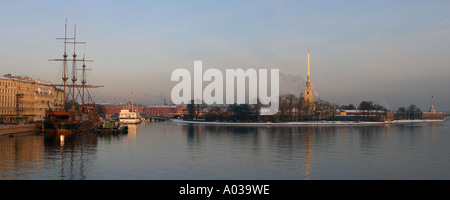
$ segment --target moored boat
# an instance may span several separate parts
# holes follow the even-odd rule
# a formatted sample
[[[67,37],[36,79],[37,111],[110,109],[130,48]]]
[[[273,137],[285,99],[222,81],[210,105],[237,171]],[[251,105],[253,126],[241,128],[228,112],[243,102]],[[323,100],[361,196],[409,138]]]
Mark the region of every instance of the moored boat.
[[[127,109],[123,109],[119,114],[119,122],[125,124],[138,124],[142,122],[140,115],[138,112],[134,112],[130,111]]]
[[[142,121],[142,119],[138,111],[136,110],[134,110],[134,93],[132,93],[131,100],[131,104],[128,108],[124,109],[121,110],[119,114],[119,122],[125,124],[140,124]]]

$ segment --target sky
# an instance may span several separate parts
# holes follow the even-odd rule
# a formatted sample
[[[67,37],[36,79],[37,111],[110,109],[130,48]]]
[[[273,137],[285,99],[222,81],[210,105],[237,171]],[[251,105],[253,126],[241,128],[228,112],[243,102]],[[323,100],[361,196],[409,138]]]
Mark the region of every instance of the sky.
[[[26,1],[18,0],[10,1],[0,0],[0,75],[9,74],[33,77],[61,84],[62,64],[47,60],[62,57],[64,44],[55,38],[64,36],[64,26],[66,18],[70,37],[76,23],[78,40],[87,44],[77,46],[77,55],[95,61],[88,64],[88,84],[104,86],[89,92],[97,103],[111,103],[124,102],[132,91],[137,104],[159,105],[169,99],[172,88],[177,82],[170,82],[171,72],[179,67],[193,71],[194,60],[203,60],[203,71],[209,68],[280,69],[280,92],[298,95],[304,90],[308,49],[310,53],[311,78],[314,92],[319,98],[335,104],[350,104],[359,105],[360,101],[369,100],[393,110],[413,103],[423,110],[429,110],[432,94],[437,111],[450,111],[450,1],[428,0],[367,1],[363,0],[347,1],[320,0],[310,1],[241,1],[115,1],[111,0],[69,1]],[[69,54],[73,53],[70,47]]]

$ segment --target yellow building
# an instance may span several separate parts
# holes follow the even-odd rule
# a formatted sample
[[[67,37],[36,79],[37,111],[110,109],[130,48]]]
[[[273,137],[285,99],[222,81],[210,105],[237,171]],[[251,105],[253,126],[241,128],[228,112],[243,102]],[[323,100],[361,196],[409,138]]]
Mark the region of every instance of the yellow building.
[[[63,90],[57,89],[49,83],[45,83],[41,81],[32,79],[28,77],[13,76],[9,74],[0,77],[0,122],[9,123],[40,121],[44,119],[46,110],[50,108],[56,110],[62,109],[63,101]]]

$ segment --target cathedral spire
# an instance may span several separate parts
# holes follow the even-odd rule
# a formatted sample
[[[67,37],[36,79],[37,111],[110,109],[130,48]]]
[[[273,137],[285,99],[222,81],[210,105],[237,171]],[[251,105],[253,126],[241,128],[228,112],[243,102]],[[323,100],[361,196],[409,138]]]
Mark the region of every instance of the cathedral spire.
[[[432,113],[436,113],[436,111],[433,104],[433,94],[431,97],[431,105],[430,112]]]
[[[309,51],[308,49],[307,60],[307,75],[306,86],[308,87],[312,86],[309,84],[311,83],[310,76],[310,64],[309,55]]]
[[[313,99],[312,94],[312,90],[310,76],[310,64],[309,55],[309,51],[308,49],[307,60],[307,77],[305,91],[304,95],[305,94],[304,98],[306,103],[312,104],[314,100]]]
[[[307,80],[310,81],[310,66],[309,55],[309,51],[308,49],[307,60]]]

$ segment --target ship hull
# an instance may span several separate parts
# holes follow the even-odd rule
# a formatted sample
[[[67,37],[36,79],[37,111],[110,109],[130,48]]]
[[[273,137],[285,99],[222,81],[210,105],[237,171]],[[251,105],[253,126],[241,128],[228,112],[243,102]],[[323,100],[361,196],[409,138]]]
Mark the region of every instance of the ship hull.
[[[81,134],[94,131],[96,128],[101,126],[102,124],[97,117],[88,111],[80,112],[84,110],[80,106],[79,110],[65,111],[51,111],[47,112],[45,121],[42,128],[43,133],[49,135],[62,135]]]
[[[72,129],[46,129],[44,133],[47,135],[71,135],[76,133],[76,130]]]

